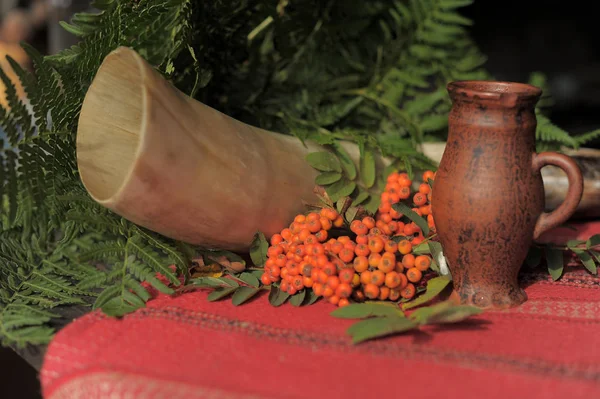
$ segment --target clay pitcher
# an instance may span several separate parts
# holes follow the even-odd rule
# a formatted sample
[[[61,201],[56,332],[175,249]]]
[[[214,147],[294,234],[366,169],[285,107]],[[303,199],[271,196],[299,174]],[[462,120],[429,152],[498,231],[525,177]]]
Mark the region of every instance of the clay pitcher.
[[[576,163],[567,156],[553,152],[535,153],[535,139],[536,123],[535,106],[542,92],[539,88],[525,84],[487,81],[460,81],[450,83],[447,88],[453,104],[449,117],[449,129],[447,145],[436,176],[432,194],[432,212],[435,218],[437,232],[452,275],[454,287],[452,298],[458,302],[484,308],[509,308],[523,303],[528,297],[518,284],[518,274],[533,240],[546,231],[563,223],[573,214],[581,199],[583,187],[582,174]],[[544,213],[544,190],[540,169],[547,165],[554,165],[564,170],[569,180],[569,190],[563,203],[550,213]]]

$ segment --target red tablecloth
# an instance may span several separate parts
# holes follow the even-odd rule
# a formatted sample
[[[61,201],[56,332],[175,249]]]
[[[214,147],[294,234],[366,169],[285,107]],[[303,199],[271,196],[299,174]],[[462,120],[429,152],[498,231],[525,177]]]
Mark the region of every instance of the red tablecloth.
[[[465,325],[432,328],[419,332],[352,345],[344,330],[353,322],[328,316],[335,307],[321,302],[309,307],[295,308],[288,304],[278,308],[271,307],[263,295],[237,308],[229,301],[209,303],[204,292],[189,293],[175,298],[161,297],[149,302],[147,307],[118,321],[94,312],[76,320],[60,332],[49,346],[41,373],[43,396],[48,399],[71,398],[294,398],[392,397],[407,398],[473,397],[496,398],[600,398],[600,279],[574,267],[559,282],[552,282],[544,271],[521,275],[530,300],[515,310],[484,312]]]

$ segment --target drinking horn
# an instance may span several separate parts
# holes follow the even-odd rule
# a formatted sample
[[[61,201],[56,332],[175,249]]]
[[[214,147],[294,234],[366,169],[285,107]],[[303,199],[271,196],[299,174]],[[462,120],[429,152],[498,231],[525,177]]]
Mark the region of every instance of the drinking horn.
[[[159,74],[135,51],[126,47],[120,47],[106,56],[85,96],[80,115],[77,134],[77,162],[81,180],[89,194],[95,201],[134,223],[171,238],[205,247],[238,250],[248,249],[256,232],[261,231],[268,237],[288,225],[296,214],[304,211],[307,203],[318,203],[314,192],[316,172],[305,160],[307,153],[323,149],[310,143],[304,145],[295,137],[267,131],[240,122],[185,95]],[[356,162],[359,156],[358,148],[350,143],[341,143]],[[379,158],[379,164],[388,162]]]

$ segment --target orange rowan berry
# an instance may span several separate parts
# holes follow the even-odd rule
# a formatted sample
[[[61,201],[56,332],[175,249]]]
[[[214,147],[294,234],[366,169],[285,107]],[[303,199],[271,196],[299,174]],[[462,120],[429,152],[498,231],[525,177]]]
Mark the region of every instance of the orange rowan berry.
[[[398,193],[400,199],[402,200],[407,199],[410,197],[411,193],[410,187],[408,186],[402,186],[399,192]]]
[[[338,258],[339,256],[340,260],[346,263],[349,263],[353,261],[355,255],[353,250],[349,248],[345,248],[339,253]]]
[[[279,246],[270,246],[267,250],[267,256],[270,258],[275,258],[279,255],[283,253],[283,249]]]
[[[429,194],[431,191],[431,187],[426,183],[421,183],[419,187],[419,192],[425,195]]]
[[[310,288],[312,287],[314,283],[312,279],[309,277],[303,277],[302,281],[304,286],[305,287]]]
[[[268,274],[267,273],[263,273],[262,277],[261,275],[261,280],[262,284],[266,285],[270,285],[271,284],[271,280]]]
[[[282,279],[286,279],[287,275],[288,277],[288,273],[289,273],[287,268],[281,268],[280,271],[280,276]]]
[[[352,287],[347,283],[341,283],[336,289],[334,294],[342,298],[347,298],[351,296],[352,292]]]
[[[297,223],[305,223],[306,219],[306,216],[302,214],[298,214],[294,219],[294,222]]]
[[[419,208],[412,208],[413,212],[414,212],[420,216],[423,216]]]
[[[309,255],[316,256],[323,254],[324,254],[324,248],[322,244],[318,243],[317,244],[313,244],[310,248],[306,248],[306,250]]]
[[[368,232],[368,228],[359,220],[355,220],[351,222],[350,226],[350,230],[356,234],[359,235],[367,234]]]
[[[407,278],[410,282],[415,283],[421,280],[422,276],[422,272],[418,269],[415,267],[412,268],[407,270],[406,274]]]
[[[345,244],[351,241],[350,237],[348,236],[341,236],[337,239],[339,243]]]
[[[370,267],[374,267],[374,268],[378,267],[379,264],[381,260],[381,254],[377,253],[371,253],[368,258],[368,262]]]
[[[406,224],[404,228],[404,235],[409,236],[415,234],[418,228],[413,222]]]
[[[398,289],[390,289],[390,293],[388,299],[392,301],[397,301],[400,297],[400,290]]]
[[[305,229],[305,224],[303,223],[294,222],[290,225],[290,229],[293,234],[298,234],[304,227]]]
[[[355,248],[355,254],[358,256],[368,256],[370,253],[369,249],[367,245],[368,244],[358,244]]]
[[[281,235],[282,234],[274,234],[271,238],[270,242],[272,246],[274,246],[278,245],[285,240],[283,238]]]
[[[336,295],[331,295],[328,300],[331,304],[335,305],[339,305],[338,304],[340,300],[340,297]]]
[[[423,216],[428,216],[431,212],[431,206],[429,205],[424,205],[419,208],[419,210]]]
[[[306,221],[319,220],[321,216],[320,215],[320,214],[315,212],[311,212],[306,215]]]
[[[329,262],[329,260],[327,256],[323,254],[316,256],[316,262],[315,262],[318,267],[322,267]]]
[[[390,272],[395,269],[396,263],[396,259],[394,254],[387,252],[382,255],[382,256],[380,261],[378,265],[378,268],[381,272],[386,273]]]
[[[289,283],[285,280],[282,280],[279,287],[281,291],[287,291],[289,287]]]
[[[298,264],[294,262],[293,262],[289,264],[285,267],[288,269],[288,274],[294,276],[296,276],[300,274],[300,268]]]
[[[273,265],[269,268],[268,273],[272,276],[279,277],[281,274],[281,268],[276,265]]]
[[[369,262],[367,257],[365,256],[358,256],[354,259],[353,266],[355,271],[359,273],[361,273],[367,270],[369,266]]]
[[[419,271],[423,272],[428,270],[431,264],[431,259],[429,256],[425,255],[421,255],[416,257],[415,262],[415,266]]]
[[[375,299],[379,296],[380,290],[378,286],[374,284],[367,284],[364,288],[364,293],[367,298],[371,299]]]
[[[375,227],[375,228],[370,229],[369,235],[368,236],[369,238],[375,236],[381,236],[382,234],[381,230],[379,228]]]
[[[381,229],[385,236],[391,236],[393,233],[389,226],[390,225],[384,224]]]
[[[434,218],[432,214],[429,214],[427,218],[428,225],[430,228],[434,228],[435,227]]]
[[[321,270],[318,272],[317,281],[322,284],[326,284],[327,280],[329,276],[325,271]]]
[[[408,283],[401,291],[401,296],[406,299],[410,299],[414,296],[416,292],[416,288],[415,287],[412,283]]]
[[[402,258],[402,262],[403,266],[407,269],[409,269],[415,266],[415,259],[416,259],[414,255],[409,253],[409,254],[404,255]]]
[[[383,223],[387,224],[391,222],[392,220],[392,216],[388,213],[384,213],[380,215],[380,219]]]
[[[399,174],[398,172],[394,171],[387,176],[386,180],[388,183],[395,182],[397,181]]]
[[[322,243],[326,241],[328,237],[328,235],[327,231],[323,229],[316,233],[315,232],[315,236],[320,243]]]
[[[368,270],[363,272],[360,275],[360,282],[365,285],[371,283],[372,273],[372,272]]]
[[[342,216],[340,215],[339,214],[333,222],[333,225],[336,227],[340,228],[341,227],[344,225],[344,220]]]
[[[397,252],[398,248],[398,244],[393,240],[387,240],[385,243],[384,250],[389,253],[394,254]]]
[[[290,285],[288,288],[287,293],[290,295],[294,295],[296,294],[298,290],[292,286]]]
[[[316,282],[314,282],[312,288],[313,291],[315,295],[320,296],[324,295],[323,294],[324,288],[323,284]]]
[[[396,262],[396,263],[395,271],[398,273],[403,273],[405,268],[402,262]]]
[[[319,274],[320,270],[318,268],[314,267],[313,267],[311,271],[310,278],[314,281],[318,281],[319,279]]]
[[[332,221],[336,220],[339,215],[336,210],[335,210],[331,208],[323,208],[321,211],[321,216],[323,216],[327,218]]]
[[[353,280],[355,273],[353,268],[351,267],[345,267],[339,271],[338,276],[341,283],[346,283],[350,284]]]
[[[379,286],[380,292],[378,299],[383,300],[384,300],[388,299],[390,292],[390,288],[389,288],[385,286],[381,286],[380,288]]]
[[[385,275],[385,285],[390,288],[394,288],[399,287],[402,282],[402,278],[401,280],[400,274],[394,271],[391,271]]]
[[[350,250],[354,251],[357,244],[353,241],[349,241],[344,244],[344,248],[350,249]]]
[[[291,286],[297,290],[301,290],[304,287],[303,282],[303,277],[299,276],[295,276],[292,280],[292,282]]]
[[[325,217],[321,216],[319,220],[323,229],[325,230],[329,230],[331,229],[333,225],[332,221]]]
[[[375,220],[371,217],[367,216],[362,219],[362,223],[369,229],[375,227]]]
[[[287,260],[287,256],[281,253],[275,257],[275,264],[280,267],[284,267],[286,265],[288,258]]]
[[[299,240],[303,242],[310,236],[312,232],[307,228],[303,228],[298,234]]]
[[[412,181],[406,173],[401,173],[403,174],[400,174],[397,180],[400,186],[409,187],[412,185]]]
[[[366,235],[358,235],[355,240],[357,244],[367,244],[368,242],[368,236]]]
[[[287,240],[291,239],[292,235],[292,233],[290,229],[289,228],[285,228],[281,231],[281,235],[283,239],[287,241]]]
[[[398,192],[390,192],[390,203],[393,204],[397,203],[400,201],[400,197]]]
[[[337,269],[335,265],[331,262],[329,262],[322,267],[322,271],[328,276],[338,275],[337,274]]]
[[[384,244],[385,246],[383,239],[379,236],[373,236],[369,238],[368,247],[371,253],[381,253],[384,248]]]
[[[393,220],[397,220],[401,218],[402,218],[403,214],[399,213],[399,212],[392,208],[389,212],[389,213]],[[399,221],[398,223],[400,223]]]
[[[404,239],[405,240],[401,240],[398,244],[398,251],[403,255],[405,255],[411,252],[412,250],[412,245],[408,240]]]
[[[323,296],[327,298],[328,298],[334,295],[334,291],[331,287],[327,286],[325,286],[323,292]]]
[[[299,233],[293,235],[291,241],[294,244],[300,244],[302,243],[302,239],[300,237]]]
[[[278,276],[273,276],[269,275],[269,278],[272,283],[274,283],[279,281],[282,279]]]
[[[340,298],[339,303],[338,301],[338,306],[341,307],[348,306],[350,304],[348,300],[349,299],[344,298]]]
[[[353,279],[351,283],[352,287],[357,287],[359,286],[361,282],[360,281],[360,275],[355,273],[353,277]]]
[[[315,219],[308,221],[306,224],[307,229],[313,234],[319,232],[321,229],[322,231],[322,226],[319,220],[318,219],[314,220]]]
[[[344,249],[344,244],[341,242],[337,241],[331,245],[331,252],[332,252],[337,255],[338,254]]]
[[[427,182],[429,179],[434,180],[435,175],[433,171],[429,170],[427,171],[425,171],[422,176],[424,182]]]
[[[371,280],[370,282],[378,286],[380,286],[384,284],[385,280],[385,273],[380,270],[375,270],[371,272]]]
[[[381,202],[378,208],[379,214],[384,214],[390,212],[390,211],[392,208],[390,203],[388,202]]]
[[[399,223],[393,220],[387,225],[391,232],[390,236],[391,235],[392,235],[398,231],[398,229]]]
[[[339,277],[335,275],[332,275],[328,277],[327,282],[326,284],[334,290],[339,286],[340,282],[340,281]]]

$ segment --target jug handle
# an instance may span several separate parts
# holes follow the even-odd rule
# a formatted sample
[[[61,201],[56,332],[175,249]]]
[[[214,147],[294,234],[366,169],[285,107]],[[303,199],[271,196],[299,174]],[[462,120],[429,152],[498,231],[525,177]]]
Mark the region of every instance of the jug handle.
[[[554,210],[548,213],[545,212],[540,215],[536,223],[533,236],[534,240],[538,239],[543,233],[567,221],[575,211],[581,200],[583,192],[583,178],[582,173],[579,167],[573,159],[566,155],[553,152],[533,153],[533,158],[532,165],[534,173],[539,173],[542,167],[552,165],[560,168],[566,173],[568,180],[568,190],[564,201]]]

